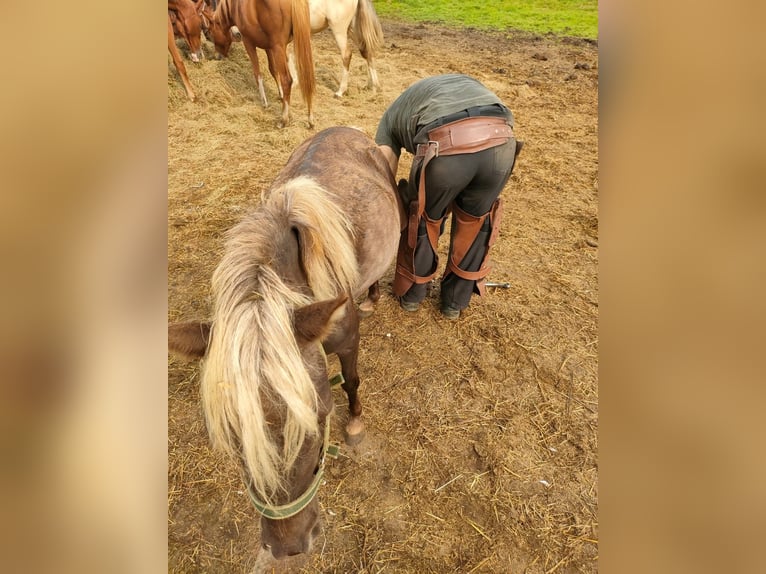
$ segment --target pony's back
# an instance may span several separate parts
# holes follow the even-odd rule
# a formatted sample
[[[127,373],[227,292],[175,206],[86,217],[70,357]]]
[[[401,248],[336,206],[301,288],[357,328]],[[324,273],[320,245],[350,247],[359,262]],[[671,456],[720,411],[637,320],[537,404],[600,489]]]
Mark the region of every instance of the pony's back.
[[[272,190],[296,177],[307,177],[332,194],[333,200],[347,218],[354,234],[359,275],[357,283],[352,291],[354,296],[360,295],[386,272],[392,261],[399,240],[400,218],[395,181],[385,159],[372,139],[359,130],[346,127],[332,127],[319,132],[296,149],[275,180]],[[268,190],[266,197],[273,192]]]

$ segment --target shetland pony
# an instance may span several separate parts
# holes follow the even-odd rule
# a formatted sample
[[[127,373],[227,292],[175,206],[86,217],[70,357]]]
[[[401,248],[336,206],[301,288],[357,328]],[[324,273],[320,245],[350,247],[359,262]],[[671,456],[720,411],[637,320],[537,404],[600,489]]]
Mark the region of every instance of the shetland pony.
[[[262,517],[262,545],[277,558],[308,552],[318,531],[319,506],[315,497],[327,451],[328,426],[333,405],[325,355],[335,353],[339,357],[350,414],[345,430],[347,442],[355,443],[364,435],[358,391],[359,316],[354,300],[366,293],[372,301],[378,297],[377,282],[390,268],[398,246],[401,216],[394,180],[387,163],[373,141],[357,129],[337,127],[321,131],[296,149],[263,197],[260,205],[227,233],[224,253],[212,277],[213,310],[211,322],[189,322],[169,326],[169,349],[190,358],[202,358],[201,395],[211,442],[239,463],[254,505]]]

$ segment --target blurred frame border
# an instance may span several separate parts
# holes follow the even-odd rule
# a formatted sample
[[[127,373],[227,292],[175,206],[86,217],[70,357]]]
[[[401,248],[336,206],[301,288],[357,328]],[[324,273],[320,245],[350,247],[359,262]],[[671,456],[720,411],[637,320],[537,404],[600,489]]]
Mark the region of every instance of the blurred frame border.
[[[166,380],[167,270],[166,23],[161,4],[150,1],[107,3],[84,0],[76,3],[16,2],[4,7],[6,53],[0,102],[0,172],[2,176],[0,228],[3,268],[0,361],[0,506],[3,510],[0,537],[0,570],[7,572],[148,572],[165,570],[167,552],[167,385]]]
[[[4,7],[7,54],[0,97],[0,243],[3,257],[0,402],[0,505],[3,509],[0,561],[2,571],[49,572],[149,572],[166,568],[167,408],[166,367],[166,130],[167,62],[162,4],[146,1],[106,4],[85,0],[76,4],[16,2]],[[763,133],[764,59],[762,7],[740,4],[600,3],[600,292],[601,296],[600,449],[600,567],[606,572],[759,572],[759,550],[766,519],[761,412],[765,393],[759,358],[763,345],[766,212]]]
[[[762,439],[763,374],[759,362],[766,309],[761,295],[766,274],[766,212],[763,102],[766,84],[761,8],[739,3],[622,3],[600,2],[600,330],[600,565],[604,572],[755,572],[763,569],[759,549],[766,524],[766,497]]]

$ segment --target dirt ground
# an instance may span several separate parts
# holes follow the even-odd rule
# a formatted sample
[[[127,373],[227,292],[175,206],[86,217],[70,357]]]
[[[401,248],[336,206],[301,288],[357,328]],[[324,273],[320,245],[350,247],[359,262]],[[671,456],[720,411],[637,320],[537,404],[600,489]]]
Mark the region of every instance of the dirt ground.
[[[494,267],[489,280],[511,283],[510,289],[492,289],[484,299],[475,298],[457,323],[443,319],[438,310],[438,284],[417,314],[403,313],[390,294],[391,272],[382,279],[383,296],[373,316],[363,320],[360,367],[367,436],[359,447],[343,447],[339,459],[329,462],[320,495],[323,530],[311,554],[276,563],[259,554],[259,523],[234,466],[209,449],[199,398],[197,365],[169,359],[168,571],[182,573],[294,572],[313,573],[553,573],[596,572],[598,568],[597,358],[598,350],[598,52],[595,43],[514,33],[499,34],[384,21],[385,47],[377,62],[383,91],[374,95],[366,90],[366,64],[357,51],[353,57],[349,92],[342,101],[334,98],[340,66],[337,49],[328,31],[313,37],[317,81],[316,130],[335,125],[357,126],[372,136],[385,107],[418,78],[456,71],[473,75],[499,95],[515,114],[517,138],[526,141],[513,175],[502,195],[506,204],[502,231],[492,253]],[[294,91],[292,125],[278,130],[279,107],[274,80],[265,72],[270,107],[262,109],[243,45],[235,44],[228,60],[185,64],[200,101],[189,103],[168,57],[168,227],[169,321],[208,317],[210,277],[221,253],[222,233],[254,206],[294,148],[311,134],[300,94]],[[345,395],[337,388],[332,438],[339,443],[347,416]],[[398,177],[406,176],[411,158],[404,154]]]

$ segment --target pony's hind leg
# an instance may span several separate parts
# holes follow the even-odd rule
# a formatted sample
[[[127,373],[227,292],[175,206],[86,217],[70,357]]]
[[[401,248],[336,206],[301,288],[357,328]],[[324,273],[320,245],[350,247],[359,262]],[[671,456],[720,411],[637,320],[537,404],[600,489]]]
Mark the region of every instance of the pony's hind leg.
[[[378,282],[376,280],[369,288],[367,297],[359,306],[359,313],[360,317],[368,317],[374,310],[375,305],[380,298],[380,291]]]

